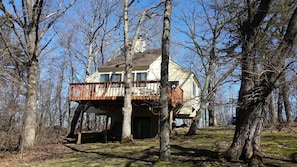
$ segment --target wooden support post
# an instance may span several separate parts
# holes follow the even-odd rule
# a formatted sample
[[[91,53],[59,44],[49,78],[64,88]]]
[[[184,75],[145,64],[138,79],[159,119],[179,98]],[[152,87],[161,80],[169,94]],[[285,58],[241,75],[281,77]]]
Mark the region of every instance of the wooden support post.
[[[105,124],[104,137],[104,142],[107,142],[107,136],[108,122],[108,116],[106,113],[105,120]]]
[[[173,109],[170,109],[169,112],[169,120],[170,134],[172,131],[173,117]]]

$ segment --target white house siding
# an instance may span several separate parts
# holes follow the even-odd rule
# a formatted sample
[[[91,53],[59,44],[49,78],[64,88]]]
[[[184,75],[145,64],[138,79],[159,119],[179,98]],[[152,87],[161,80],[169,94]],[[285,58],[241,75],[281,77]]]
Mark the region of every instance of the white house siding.
[[[177,114],[177,116],[182,115],[188,115],[192,117],[196,116],[194,111],[193,113],[193,109],[194,105],[195,107],[199,106],[198,93],[199,95],[199,88],[198,84],[194,78],[194,75],[189,71],[183,68],[177,64],[172,61],[170,61],[169,66],[169,81],[179,81],[179,86],[183,89],[184,93],[184,103],[182,107],[180,109]],[[194,96],[193,91],[193,82],[196,88],[196,93]]]
[[[86,81],[87,83],[94,82],[99,82],[100,80],[100,74],[98,71],[94,73],[87,78],[86,77]]]
[[[191,115],[190,116],[190,117],[194,117],[196,114],[196,110],[197,112],[200,107],[200,88],[197,80],[193,79],[192,80],[192,81],[196,87],[196,90],[195,95],[193,92],[191,100],[191,104],[193,108],[193,111]]]
[[[161,78],[161,56],[160,56],[149,66],[148,75],[148,80],[160,80]]]

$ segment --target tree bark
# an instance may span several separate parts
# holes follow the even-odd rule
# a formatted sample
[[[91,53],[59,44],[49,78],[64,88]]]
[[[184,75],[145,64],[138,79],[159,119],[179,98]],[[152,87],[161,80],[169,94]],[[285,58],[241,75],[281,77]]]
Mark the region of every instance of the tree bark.
[[[287,123],[292,123],[293,121],[293,119],[291,115],[291,105],[289,101],[289,86],[288,88],[286,77],[284,73],[280,78],[281,86],[280,90],[282,94],[284,107],[285,108],[286,120]]]
[[[268,98],[268,105],[267,103],[268,107],[268,110],[270,118],[270,123],[273,125],[275,125],[276,121],[276,112],[274,102],[273,93],[271,93]]]
[[[197,130],[199,126],[199,121],[202,113],[205,111],[206,107],[206,103],[205,101],[201,101],[200,104],[200,108],[199,108],[197,112],[196,110],[196,115],[193,119],[193,122],[192,122],[188,132],[187,135],[195,135]]]
[[[27,89],[26,100],[26,111],[24,117],[24,126],[22,138],[22,143],[23,149],[29,149],[33,147],[34,145],[36,133],[36,126],[37,128],[36,122],[37,110],[36,106],[37,98],[38,82],[39,70],[39,65],[37,60],[33,60],[30,66],[29,67],[29,72]]]
[[[261,151],[261,133],[264,117],[264,113],[262,110],[263,101],[259,100],[259,102],[257,99],[257,103],[246,103],[239,106],[236,112],[237,113],[236,118],[236,127],[234,137],[232,144],[227,152],[227,159],[231,161],[235,161],[242,160],[247,161],[253,158],[262,160]],[[263,91],[263,95],[265,94]]]
[[[79,117],[79,122],[78,120],[79,123],[78,132],[76,144],[81,144],[82,142],[82,135],[83,121],[83,115],[85,111],[81,111]]]
[[[212,94],[212,96],[210,97],[209,106],[208,104],[209,120],[209,126],[217,126],[216,114],[215,105],[215,101],[216,91],[215,89],[211,89],[214,87],[215,83],[215,74],[213,74],[212,81],[209,83],[211,84],[208,89],[209,89],[209,90],[208,94]]]
[[[85,104],[79,104],[75,111],[75,112],[72,119],[71,124],[70,130],[67,136],[68,137],[72,137],[70,138],[74,137],[75,129],[80,116],[82,111],[86,110],[86,108]]]
[[[284,122],[282,114],[283,112],[283,91],[282,93],[281,89],[279,89],[278,94],[277,109],[278,123],[281,124]]]
[[[132,66],[132,58],[133,54],[132,52],[133,42],[131,47],[131,45],[129,45],[129,28],[128,11],[129,5],[128,0],[125,0],[124,5],[124,42],[125,48],[124,52],[125,56],[125,74],[124,78],[125,86],[124,103],[124,107],[122,109],[123,118],[122,131],[122,143],[129,143],[133,141],[133,137],[131,131],[131,121],[132,113],[131,96],[131,92],[130,92],[132,85],[131,86]]]
[[[162,106],[160,116],[160,153],[159,160],[164,161],[169,161],[171,157],[170,146],[170,135],[169,112],[170,112],[168,107],[168,73],[169,59],[170,37],[170,25],[172,8],[172,4],[171,0],[166,0],[165,2],[165,6],[163,24],[162,46],[162,52],[161,73],[161,92],[160,99]]]

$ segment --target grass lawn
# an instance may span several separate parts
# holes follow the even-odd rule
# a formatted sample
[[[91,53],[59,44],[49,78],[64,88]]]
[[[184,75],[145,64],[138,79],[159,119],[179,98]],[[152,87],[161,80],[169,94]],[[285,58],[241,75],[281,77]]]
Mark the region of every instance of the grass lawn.
[[[172,136],[170,140],[171,146],[171,161],[168,163],[162,162],[158,162],[159,146],[159,142],[158,138],[140,140],[135,140],[134,143],[128,144],[120,144],[119,142],[95,143],[87,143],[79,145],[71,144],[59,144],[59,146],[53,146],[47,149],[54,153],[44,157],[35,162],[31,159],[32,162],[28,161],[27,164],[23,163],[19,163],[20,166],[27,166],[50,167],[54,166],[59,167],[70,167],[75,166],[79,167],[84,166],[102,166],[107,167],[120,166],[129,167],[138,166],[151,167],[149,166],[161,167],[165,166],[176,167],[206,166],[204,167],[221,166],[239,166],[243,167],[247,165],[240,163],[227,162],[220,158],[220,156],[231,144],[233,137],[233,127],[217,127],[213,128],[205,128],[199,129],[197,135],[191,136],[182,135],[182,134]],[[297,131],[288,129],[284,131],[279,131],[266,129],[262,135],[262,146],[265,166],[278,167],[297,166]],[[63,151],[58,151],[62,148],[63,146]]]

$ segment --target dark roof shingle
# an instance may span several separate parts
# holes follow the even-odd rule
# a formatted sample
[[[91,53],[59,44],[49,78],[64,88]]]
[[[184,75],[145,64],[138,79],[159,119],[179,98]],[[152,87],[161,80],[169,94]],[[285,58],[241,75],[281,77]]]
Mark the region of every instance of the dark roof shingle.
[[[135,53],[132,59],[133,65],[134,66],[147,66],[153,63],[161,54],[161,49],[149,49],[151,50],[147,50],[142,53]],[[99,69],[102,68],[107,68],[120,67],[124,67],[125,65],[125,58],[124,54],[122,54],[102,65]]]

